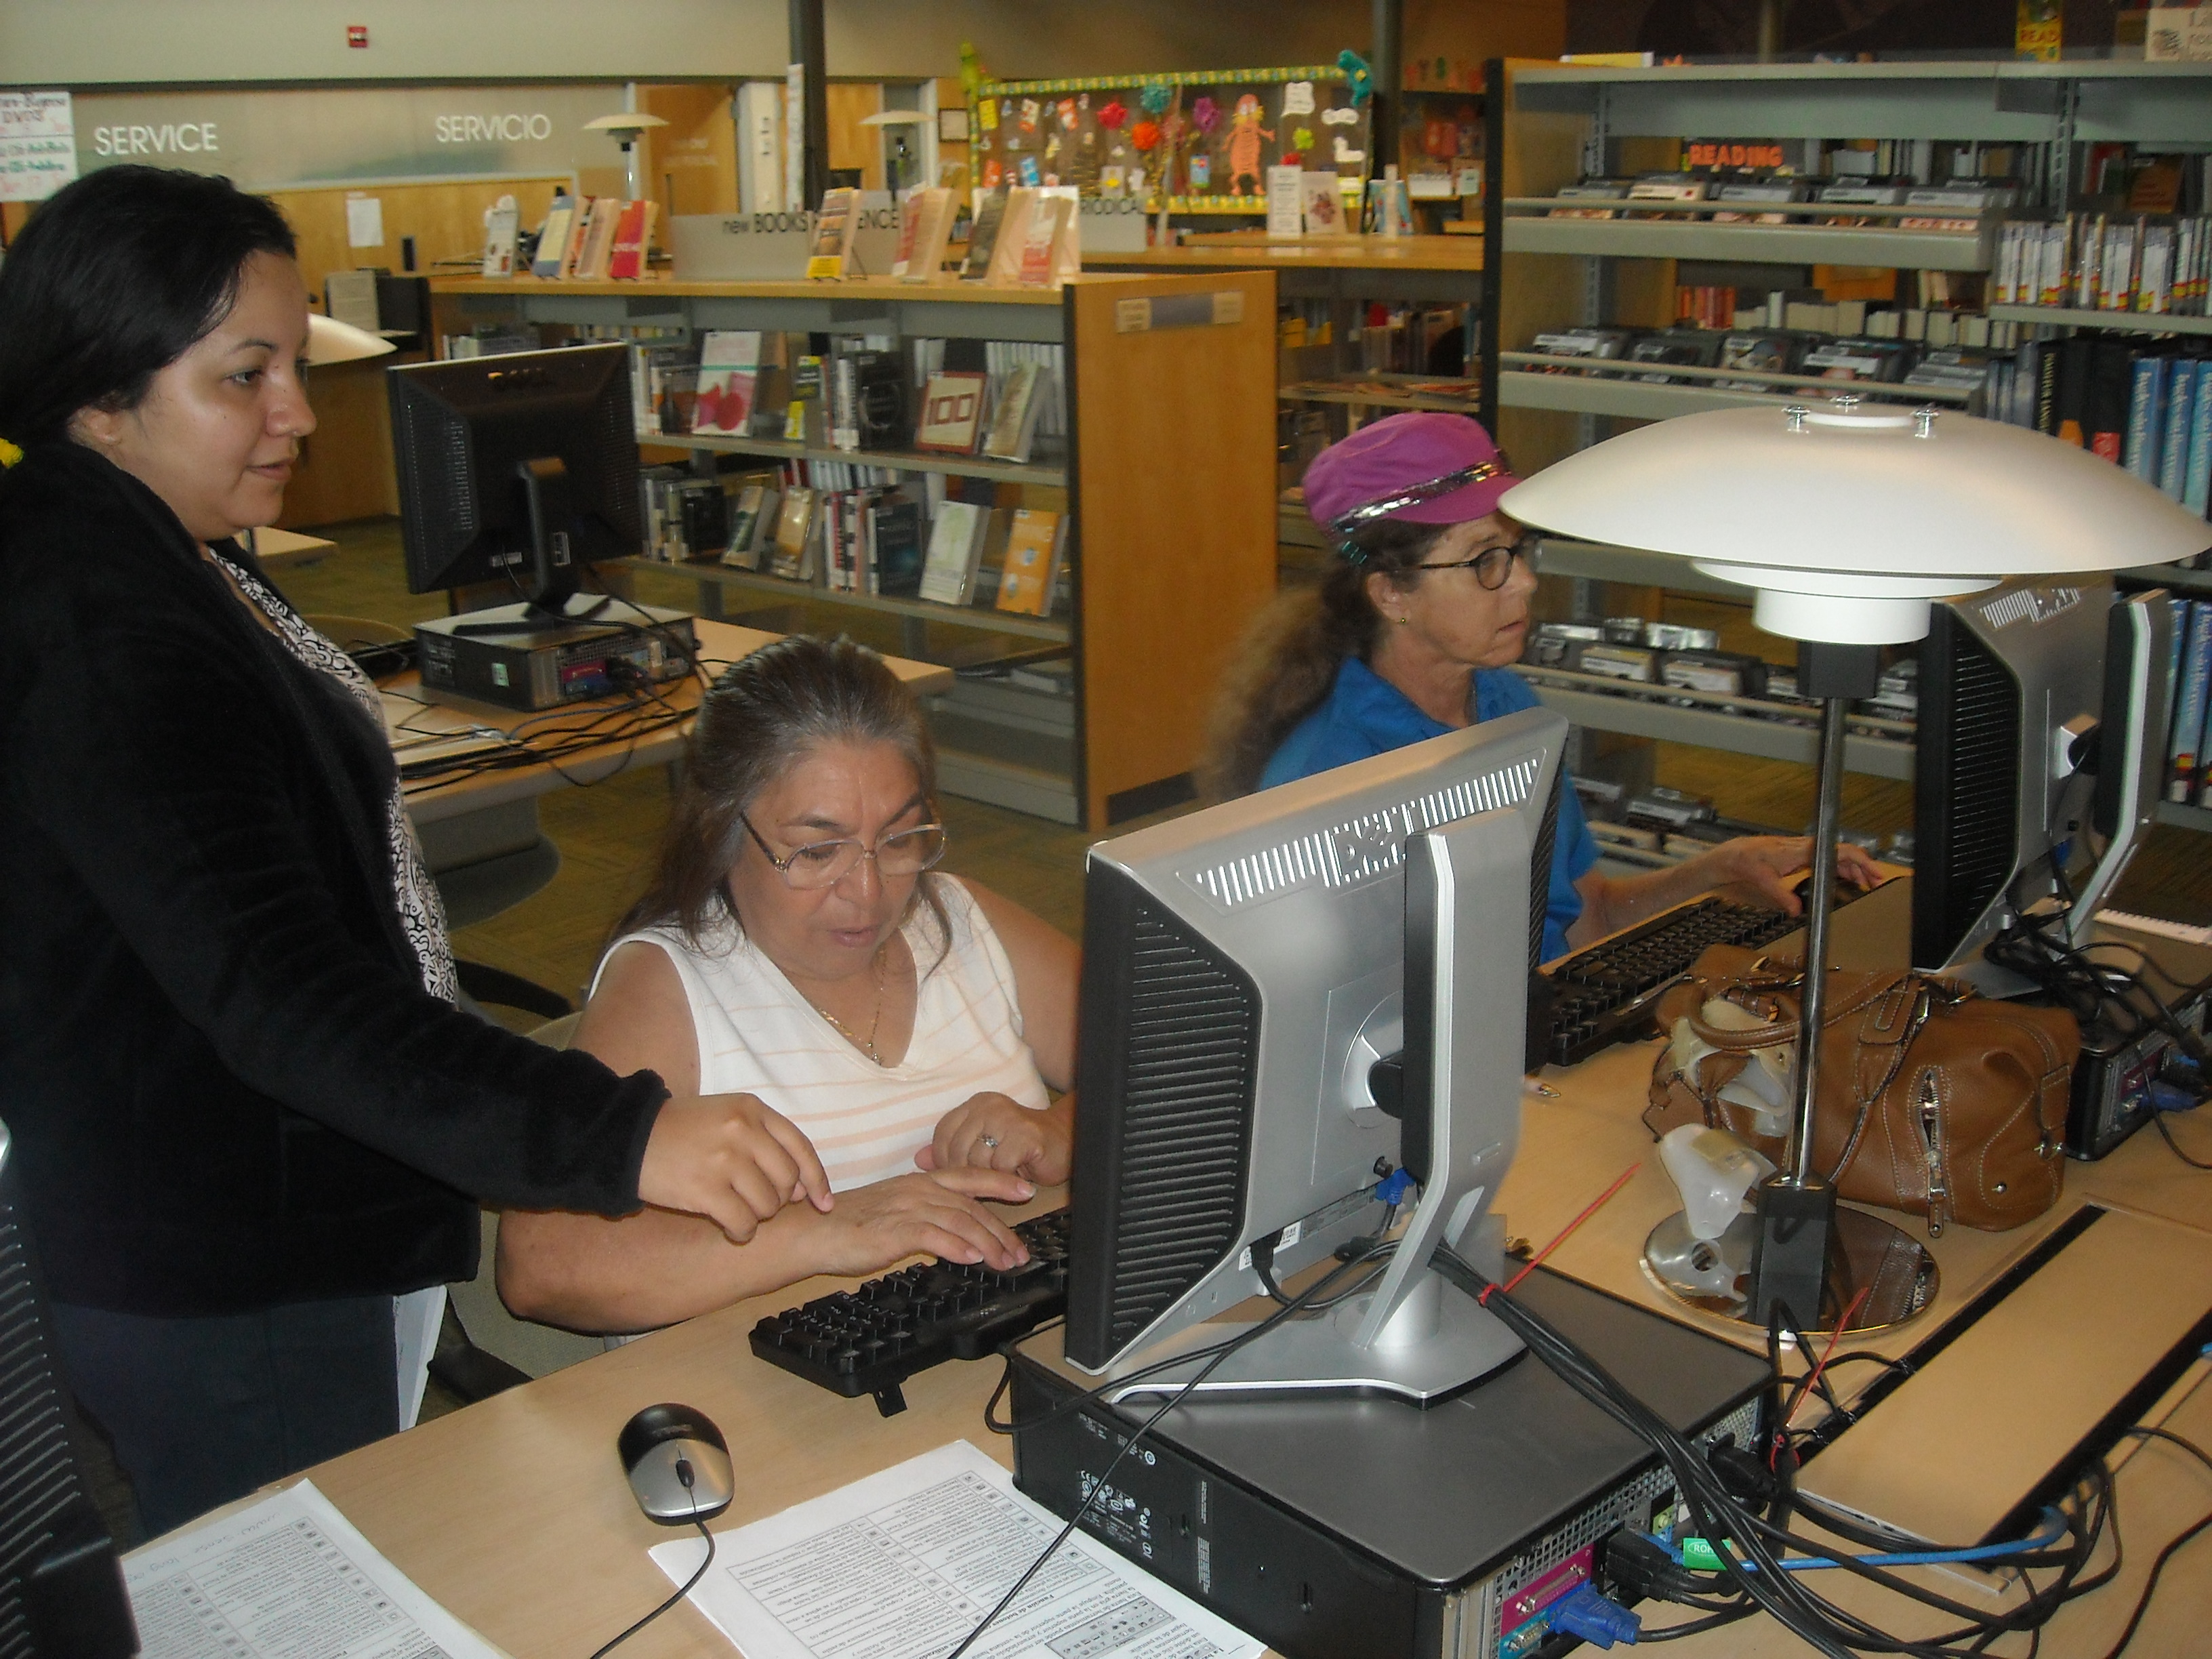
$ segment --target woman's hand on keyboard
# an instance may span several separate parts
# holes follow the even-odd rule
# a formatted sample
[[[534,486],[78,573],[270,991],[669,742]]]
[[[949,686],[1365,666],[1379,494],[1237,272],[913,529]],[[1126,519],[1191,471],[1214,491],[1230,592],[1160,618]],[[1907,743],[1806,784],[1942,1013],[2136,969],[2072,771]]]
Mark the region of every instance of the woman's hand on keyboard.
[[[996,1271],[1008,1271],[1028,1260],[1027,1249],[1007,1225],[978,1200],[1022,1203],[1035,1194],[1030,1184],[1011,1174],[979,1169],[957,1169],[893,1177],[841,1193],[835,1211],[808,1218],[813,1272],[856,1275],[877,1273],[915,1254],[930,1255],[945,1261],[984,1265]]]
[[[639,1195],[647,1205],[706,1215],[736,1244],[750,1241],[759,1224],[788,1204],[805,1200],[825,1213],[833,1207],[830,1183],[812,1145],[796,1126],[750,1094],[673,1097],[664,1103],[651,1132],[639,1174]]]
[[[963,1166],[1017,1173],[1040,1185],[1056,1185],[1069,1180],[1072,1164],[1073,1097],[1068,1096],[1042,1109],[1025,1108],[1003,1093],[982,1091],[948,1113],[939,1122],[931,1144],[916,1153],[915,1164],[923,1170],[946,1171]]]

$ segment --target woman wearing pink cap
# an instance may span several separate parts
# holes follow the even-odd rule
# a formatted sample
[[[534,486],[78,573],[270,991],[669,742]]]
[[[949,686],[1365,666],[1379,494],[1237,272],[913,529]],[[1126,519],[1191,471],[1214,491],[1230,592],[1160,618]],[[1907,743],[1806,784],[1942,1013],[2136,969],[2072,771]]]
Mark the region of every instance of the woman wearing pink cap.
[[[1521,656],[1535,581],[1537,539],[1498,508],[1500,498],[1518,481],[1481,425],[1454,414],[1413,412],[1375,422],[1323,452],[1306,474],[1306,506],[1340,555],[1318,586],[1285,595],[1261,617],[1224,685],[1206,769],[1209,792],[1223,799],[1282,783],[1539,704],[1534,692],[1506,666]],[[1746,837],[1723,844],[1670,869],[1620,878],[1598,872],[1596,846],[1572,791],[1563,797],[1543,948],[1547,960],[1711,889],[1740,883],[1792,915],[1800,908],[1787,880],[1807,867],[1811,842],[1804,837]],[[1845,879],[1870,886],[1877,875],[1865,853],[1847,843],[1838,860]]]

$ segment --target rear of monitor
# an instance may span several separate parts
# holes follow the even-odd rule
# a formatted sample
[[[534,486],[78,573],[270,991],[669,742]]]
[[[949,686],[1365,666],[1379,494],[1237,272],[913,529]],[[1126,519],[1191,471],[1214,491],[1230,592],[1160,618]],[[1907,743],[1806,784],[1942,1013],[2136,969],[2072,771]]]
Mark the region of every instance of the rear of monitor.
[[[1471,1244],[1517,1138],[1528,973],[1540,940],[1565,723],[1533,709],[1231,803],[1094,848],[1088,872],[1073,1250],[1066,1352],[1084,1369],[1115,1376],[1226,1334],[1192,1328],[1261,1291],[1254,1245],[1288,1277],[1382,1224],[1376,1182],[1399,1161],[1425,1177],[1402,1244],[1373,1291],[1320,1320],[1291,1322],[1224,1363],[1208,1384],[1242,1390],[1369,1388],[1426,1398],[1448,1391],[1518,1350],[1480,1309],[1442,1290],[1426,1260],[1438,1243]],[[1403,1079],[1395,1101],[1377,1084],[1395,1068]],[[1154,1389],[1185,1378],[1195,1364],[1155,1376]]]
[[[2063,914],[2064,931],[2079,945],[2153,823],[2164,767],[2173,635],[2170,597],[2161,590],[2116,598],[2106,580],[2008,584],[1990,593],[1938,606],[1922,650],[1916,762],[1916,865],[1913,887],[1912,960],[1916,967],[1960,975],[1990,994],[2019,994],[2030,981],[1984,958],[1989,943],[2027,913]]]
[[[409,587],[415,593],[501,580],[512,582],[529,602],[538,621],[580,620],[569,610],[584,567],[601,560],[634,556],[642,545],[642,523],[628,346],[611,343],[394,367],[389,373],[392,426]]]
[[[15,1659],[125,1659],[139,1651],[136,1628],[113,1544],[86,1490],[72,1444],[74,1425],[20,1199],[16,1156],[5,1126],[0,1126],[0,1651]]]
[[[2015,994],[2026,983],[1982,958],[1988,941],[2032,907],[2056,902],[2065,890],[2060,872],[2088,814],[2087,774],[2079,769],[2103,704],[2109,581],[2010,582],[1990,592],[1937,606],[1922,648],[1916,755],[1913,964],[1960,975],[1994,994]]]

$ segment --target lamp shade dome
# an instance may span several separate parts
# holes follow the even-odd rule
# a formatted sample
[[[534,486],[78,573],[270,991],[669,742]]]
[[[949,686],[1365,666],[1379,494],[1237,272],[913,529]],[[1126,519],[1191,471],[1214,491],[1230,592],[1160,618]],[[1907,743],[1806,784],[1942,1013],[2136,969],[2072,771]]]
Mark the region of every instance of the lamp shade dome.
[[[1758,625],[1786,636],[1859,643],[1901,643],[1925,634],[1930,599],[1981,590],[2012,576],[2102,571],[2182,560],[2212,547],[2212,526],[2132,474],[2090,453],[2025,428],[1966,416],[1885,405],[1863,409],[1837,403],[1745,407],[1680,416],[1628,432],[1561,460],[1506,493],[1499,507],[1527,525],[1585,539],[1679,555],[1708,574],[1759,589]]]
[[[310,367],[356,361],[393,352],[393,341],[319,313],[310,313],[306,359]]]

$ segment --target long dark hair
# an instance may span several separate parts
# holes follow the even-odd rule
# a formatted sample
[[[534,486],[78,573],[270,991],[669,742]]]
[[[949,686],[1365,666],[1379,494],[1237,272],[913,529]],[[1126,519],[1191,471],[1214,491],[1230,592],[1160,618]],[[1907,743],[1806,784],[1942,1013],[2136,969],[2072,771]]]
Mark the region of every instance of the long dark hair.
[[[721,922],[740,926],[726,881],[750,840],[739,816],[780,777],[819,747],[833,743],[889,744],[913,767],[927,812],[934,812],[936,779],[933,750],[917,701],[878,653],[842,636],[830,641],[794,635],[765,646],[726,670],[703,696],[656,866],[647,890],[616,925],[611,939],[648,927],[674,925],[696,948]],[[915,891],[937,921],[939,941],[950,941],[949,921],[932,873],[922,874]]]
[[[82,409],[129,410],[143,400],[154,376],[221,323],[234,303],[243,267],[255,252],[295,255],[294,234],[272,202],[237,190],[227,179],[132,165],[98,170],[68,185],[37,209],[0,266],[0,435],[24,447],[64,438],[70,418]]]
[[[1401,589],[1421,580],[1413,571],[1451,526],[1383,519],[1350,534],[1346,542],[1359,554],[1356,560],[1340,550],[1320,583],[1282,594],[1251,623],[1217,696],[1197,780],[1206,799],[1223,800],[1252,793],[1276,747],[1328,697],[1342,662],[1371,656],[1383,621],[1366,591],[1366,577],[1380,573]]]

